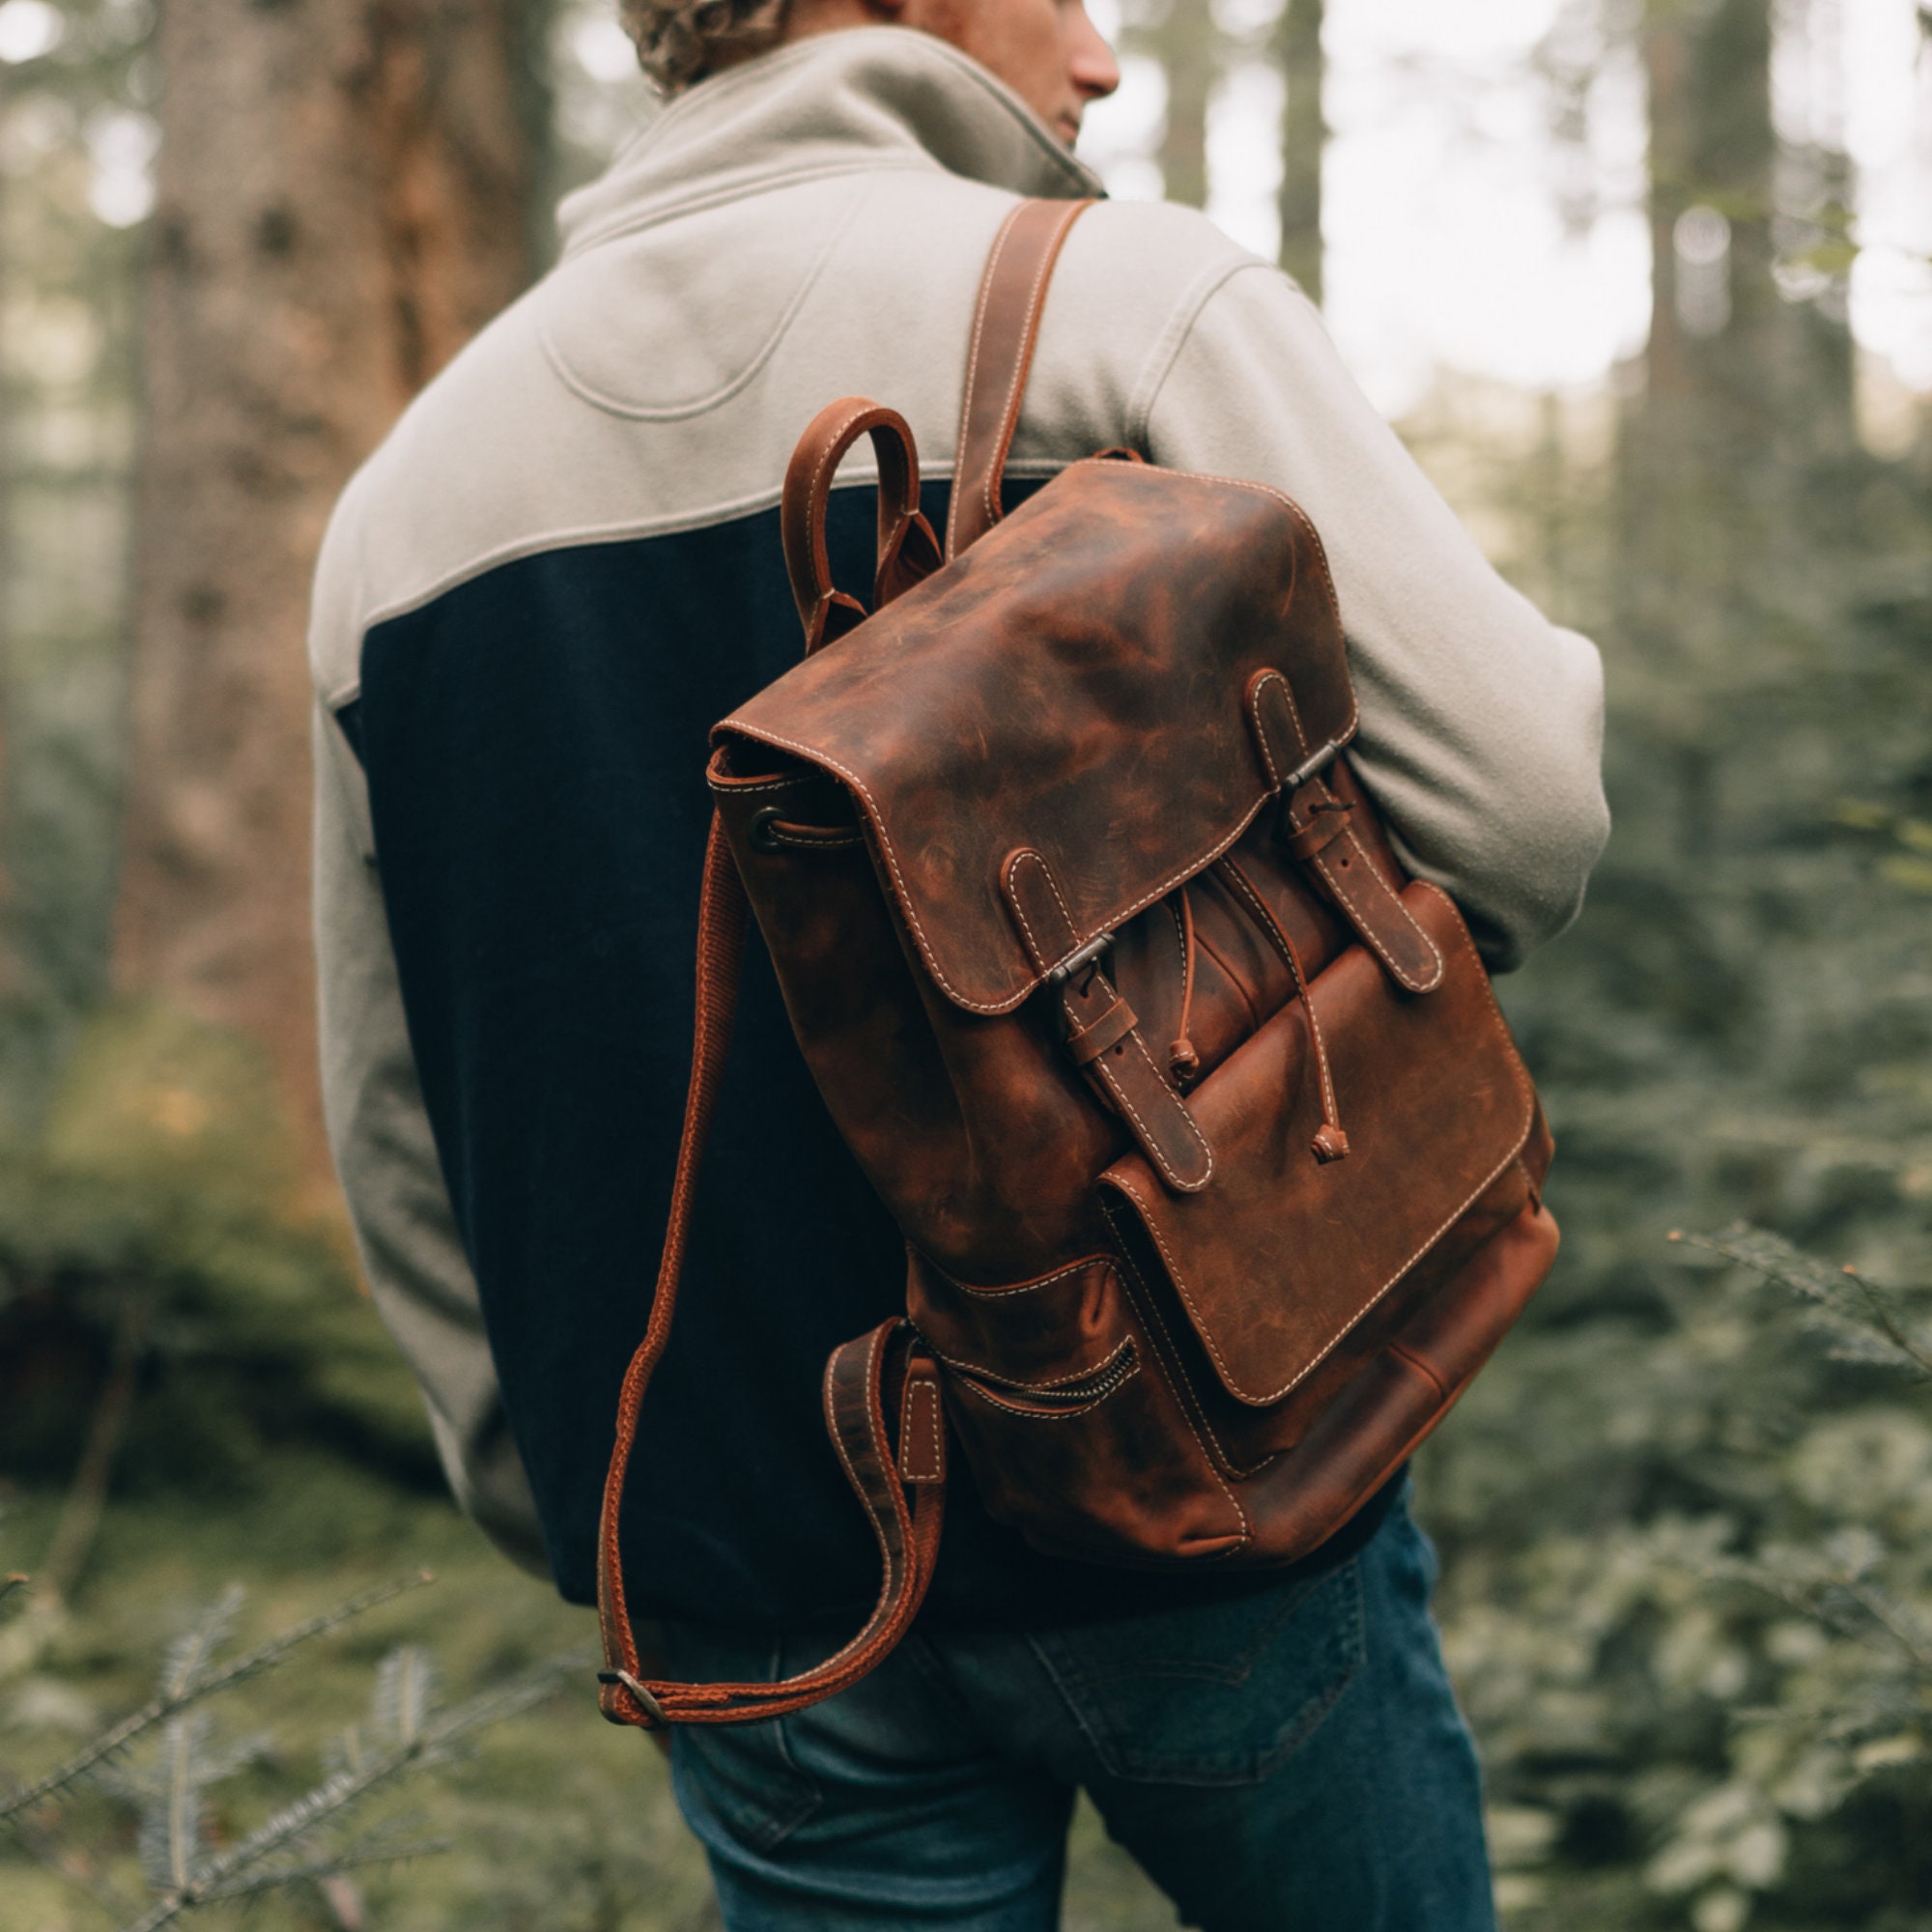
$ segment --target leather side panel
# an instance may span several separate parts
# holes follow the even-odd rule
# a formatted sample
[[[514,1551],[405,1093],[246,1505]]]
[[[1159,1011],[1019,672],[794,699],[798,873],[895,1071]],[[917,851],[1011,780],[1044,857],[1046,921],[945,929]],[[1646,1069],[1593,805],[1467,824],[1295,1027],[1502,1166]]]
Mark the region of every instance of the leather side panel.
[[[993,1288],[967,1288],[913,1253],[908,1302],[915,1324],[941,1360],[949,1415],[989,1512],[1046,1552],[1131,1568],[1234,1557],[1248,1544],[1249,1527],[1233,1487],[1219,1475],[1174,1382],[1158,1370],[1112,1257],[1096,1256],[1038,1279]]]

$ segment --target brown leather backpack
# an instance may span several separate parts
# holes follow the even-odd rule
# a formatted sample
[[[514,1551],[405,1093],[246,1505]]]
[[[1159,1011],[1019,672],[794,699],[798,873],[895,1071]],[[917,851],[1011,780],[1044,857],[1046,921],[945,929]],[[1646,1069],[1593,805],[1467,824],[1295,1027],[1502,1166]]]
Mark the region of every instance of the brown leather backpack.
[[[1069,466],[1003,521],[1000,489],[1053,259],[1083,204],[1026,202],[1001,229],[980,293],[945,555],[919,511],[918,459],[904,420],[863,399],[835,403],[810,426],[786,475],[781,523],[809,655],[714,730],[716,807],[701,895],[695,1058],[666,1247],[647,1331],[625,1378],[600,1531],[603,1713],[620,1723],[737,1722],[776,1717],[842,1690],[879,1662],[911,1626],[938,1550],[949,1435],[968,1457],[990,1512],[1044,1551],[1119,1566],[1272,1566],[1306,1555],[1339,1528],[1437,1424],[1549,1270],[1558,1235],[1539,1197],[1552,1144],[1463,921],[1443,892],[1406,878],[1348,764],[1357,716],[1333,588],[1317,532],[1287,497],[1254,485],[1157,469],[1122,451]],[[908,1315],[835,1350],[824,1373],[829,1433],[881,1543],[885,1584],[866,1629],[822,1666],[776,1685],[646,1682],[625,1603],[617,1511],[641,1397],[668,1337],[705,1129],[723,1070],[748,900],[770,952],[799,1043],[838,1126],[908,1238]],[[879,563],[872,613],[831,585],[823,522],[834,469],[862,434],[880,464]]]

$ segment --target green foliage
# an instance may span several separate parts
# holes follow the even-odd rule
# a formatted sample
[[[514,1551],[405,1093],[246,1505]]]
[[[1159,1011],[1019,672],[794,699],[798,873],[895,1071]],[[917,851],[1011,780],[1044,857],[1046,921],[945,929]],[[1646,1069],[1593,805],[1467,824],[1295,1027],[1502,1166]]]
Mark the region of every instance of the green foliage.
[[[586,1656],[555,1657],[446,1709],[438,1700],[433,1661],[421,1646],[399,1643],[380,1662],[367,1717],[340,1733],[325,1776],[236,1836],[221,1829],[235,1813],[215,1790],[270,1760],[274,1747],[268,1731],[223,1737],[205,1702],[287,1662],[298,1648],[337,1630],[412,1584],[431,1580],[425,1576],[365,1593],[227,1662],[219,1659],[242,1605],[238,1587],[203,1610],[167,1651],[154,1697],[139,1710],[94,1737],[78,1753],[0,1800],[0,1818],[42,1863],[79,1882],[97,1906],[127,1921],[127,1932],[151,1932],[207,1906],[341,1877],[352,1870],[393,1863],[445,1848],[387,1822],[352,1835],[344,1828],[377,1794],[408,1775],[448,1762],[462,1741],[550,1697],[562,1674],[589,1667]],[[91,1857],[77,1849],[60,1803],[83,1777],[106,1797],[105,1823],[123,1814],[132,1826],[135,1869],[152,1899],[145,1909],[128,1906],[113,1838]]]
[[[424,1436],[418,1394],[359,1292],[340,1221],[302,1207],[270,1072],[249,1043],[153,1006],[107,1008],[81,1031],[35,1144],[0,1146],[0,1465],[26,1479],[63,1480],[74,1464],[120,1346],[132,1339],[136,1386],[119,1460],[123,1482],[140,1490],[185,1483],[213,1497],[253,1482],[263,1449],[287,1440],[325,1444],[421,1488],[440,1483]]]
[[[1476,1392],[1450,1457],[1431,1469],[1434,1517],[1455,1550],[1443,1605],[1452,1666],[1485,1746],[1502,1818],[1503,1890],[1520,1924],[1742,1926],[1755,1907],[1766,1924],[1900,1927],[1927,1923],[1925,1819],[1932,1811],[1932,1389],[1922,1385],[1930,1293],[1891,1293],[1757,1233],[1698,1244],[1734,1267],[1688,1266],[1670,1290],[1671,1321],[1646,1335],[1589,1325],[1602,1401],[1585,1407],[1570,1335],[1527,1336],[1510,1376]],[[1558,1498],[1525,1535],[1495,1532],[1526,1496],[1518,1463],[1526,1439],[1552,1447],[1536,1479]],[[1533,1386],[1541,1400],[1527,1416],[1498,1406]]]
[[[1918,839],[1932,787],[1922,641],[1932,624],[1932,492],[1922,467],[1861,455],[1848,430],[1850,396],[1802,305],[1757,302],[1754,332],[1695,347],[1726,367],[1663,394],[1550,402],[1537,414],[1480,392],[1446,396],[1418,445],[1526,588],[1603,645],[1609,676],[1608,780],[1616,831],[1577,931],[1500,989],[1543,1088],[1560,1146],[1549,1197],[1567,1236],[1555,1277],[1422,1464],[1426,1519],[1443,1546],[1445,1637],[1490,1767],[1502,1896],[1515,1928],[1911,1927],[1932,1924],[1932,1789],[1919,1754],[1925,1691],[1907,1652],[1932,1608],[1932,1401],[1896,1373],[1897,1346],[1923,1347],[1924,1294],[1874,1299],[1870,1281],[1921,1279],[1932,1172],[1932,1062]],[[1671,1258],[1668,1232],[1743,1215],[1835,1261],[1825,1265],[1758,1235]]]

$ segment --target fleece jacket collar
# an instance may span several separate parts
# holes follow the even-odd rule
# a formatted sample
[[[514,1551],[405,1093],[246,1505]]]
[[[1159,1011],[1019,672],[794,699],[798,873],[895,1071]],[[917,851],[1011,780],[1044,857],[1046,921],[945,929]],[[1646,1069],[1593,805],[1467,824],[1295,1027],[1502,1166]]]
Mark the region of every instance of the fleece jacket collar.
[[[682,94],[637,137],[600,180],[567,198],[558,212],[565,259],[612,237],[690,210],[814,177],[877,170],[939,169],[1028,196],[1069,199],[1102,194],[1102,186],[1015,94],[971,58],[931,35],[901,27],[870,27],[818,35],[732,68]]]

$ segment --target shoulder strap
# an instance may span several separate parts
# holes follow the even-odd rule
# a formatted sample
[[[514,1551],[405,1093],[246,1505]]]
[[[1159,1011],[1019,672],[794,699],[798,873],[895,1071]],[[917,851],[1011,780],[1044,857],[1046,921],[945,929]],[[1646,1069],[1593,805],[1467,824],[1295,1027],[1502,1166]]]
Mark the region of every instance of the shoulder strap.
[[[598,1605],[606,1667],[599,1672],[601,1711],[611,1721],[653,1728],[671,1722],[739,1722],[778,1717],[831,1695],[871,1669],[902,1638],[921,1604],[936,1559],[943,1507],[945,1462],[943,1418],[935,1367],[903,1321],[892,1321],[836,1350],[825,1367],[824,1403],[828,1432],[880,1546],[884,1577],[875,1609],[859,1635],[817,1668],[776,1684],[687,1684],[645,1678],[626,1599],[620,1541],[621,1501],[643,1395],[668,1340],[688,1237],[696,1179],[728,1052],[747,911],[743,889],[721,824],[713,815],[700,895],[693,1069],[673,1182],[669,1219],[647,1329],[627,1369],[619,1396],[615,1443],[603,1495],[598,1541]],[[885,1420],[888,1390],[897,1383],[899,1449],[895,1457]]]
[[[945,1427],[936,1364],[904,1320],[892,1321],[834,1351],[825,1368],[824,1402],[828,1433],[881,1548],[883,1578],[875,1607],[858,1635],[818,1667],[777,1683],[686,1684],[645,1676],[626,1599],[620,1536],[621,1499],[645,1390],[669,1338],[701,1159],[726,1062],[749,907],[721,821],[713,815],[700,893],[693,1064],[663,1254],[647,1326],[621,1383],[613,1450],[603,1493],[598,1539],[598,1606],[606,1667],[599,1672],[601,1711],[611,1721],[653,1729],[674,1722],[731,1723],[777,1718],[830,1696],[868,1673],[907,1634],[930,1581],[938,1550],[945,1493]],[[1051,270],[1069,228],[1092,202],[1025,201],[1002,224],[982,281],[973,329],[949,527],[948,554],[957,554],[1000,519],[1003,472],[1018,418]],[[807,434],[819,458],[806,468],[824,474],[862,428],[826,411]],[[896,1453],[885,1419],[891,1406],[898,1408]],[[887,556],[882,555],[879,595],[888,596]]]
[[[1037,200],[1020,201],[1004,222],[992,247],[981,283],[969,350],[947,535],[946,555],[957,556],[1001,519],[1003,474],[1019,416],[1052,270],[1070,228],[1094,202]]]

